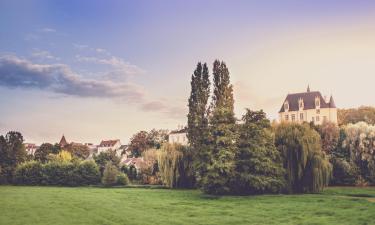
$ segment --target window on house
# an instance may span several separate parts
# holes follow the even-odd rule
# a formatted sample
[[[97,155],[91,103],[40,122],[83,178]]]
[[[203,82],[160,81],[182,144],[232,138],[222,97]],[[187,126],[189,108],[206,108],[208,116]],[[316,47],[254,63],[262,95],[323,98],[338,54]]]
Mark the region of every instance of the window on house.
[[[289,109],[289,105],[287,101],[286,103],[285,101],[284,106],[285,111],[288,111]]]
[[[315,103],[316,107],[320,107],[320,99],[317,97],[315,101]]]
[[[303,113],[300,113],[300,120],[303,121],[304,120],[304,116]]]
[[[293,114],[291,115],[292,121],[295,121],[295,114]]]
[[[320,114],[320,109],[317,109],[316,112],[318,114]]]
[[[316,116],[316,121],[319,122],[320,121],[320,117],[318,116]]]
[[[285,120],[289,120],[289,116],[287,115],[285,115]]]

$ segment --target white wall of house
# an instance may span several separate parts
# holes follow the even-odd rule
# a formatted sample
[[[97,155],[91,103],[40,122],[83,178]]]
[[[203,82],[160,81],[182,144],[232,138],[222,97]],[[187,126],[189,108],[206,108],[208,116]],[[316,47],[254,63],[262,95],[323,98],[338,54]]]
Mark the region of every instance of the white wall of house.
[[[305,122],[313,122],[317,125],[321,125],[324,121],[328,121],[337,124],[337,109],[335,108],[321,108],[319,109],[313,109],[305,110],[293,111],[283,112],[279,113],[279,117],[280,121],[296,122],[300,123]]]
[[[172,144],[175,143],[183,145],[188,145],[188,142],[187,133],[171,133],[168,138],[168,142]]]
[[[113,150],[116,151],[117,154],[117,150],[120,149],[121,145],[120,141],[118,141],[112,146],[101,146],[99,145],[97,149],[97,154],[100,154],[101,152],[105,152],[109,150]]]

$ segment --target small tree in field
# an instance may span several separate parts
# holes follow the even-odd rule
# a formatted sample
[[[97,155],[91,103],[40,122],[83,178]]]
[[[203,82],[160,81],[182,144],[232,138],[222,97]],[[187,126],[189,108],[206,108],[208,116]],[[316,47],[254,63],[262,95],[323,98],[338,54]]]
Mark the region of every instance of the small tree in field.
[[[115,166],[110,162],[108,162],[105,167],[103,174],[102,180],[102,184],[107,187],[113,186],[116,185],[117,181],[117,176],[119,172],[116,166]]]

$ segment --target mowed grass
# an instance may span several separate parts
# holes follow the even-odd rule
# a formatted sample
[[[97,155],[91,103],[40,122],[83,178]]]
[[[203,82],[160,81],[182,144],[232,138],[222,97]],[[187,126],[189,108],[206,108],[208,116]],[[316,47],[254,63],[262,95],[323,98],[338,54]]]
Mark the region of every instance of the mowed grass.
[[[273,195],[238,197],[227,196],[223,197],[204,196],[200,191],[193,190],[144,189],[140,188],[108,188],[81,187],[75,188],[53,187],[32,187],[0,186],[0,224],[10,225],[15,224],[102,224],[220,224],[353,224],[375,224],[375,188],[329,188],[321,194],[289,195]]]

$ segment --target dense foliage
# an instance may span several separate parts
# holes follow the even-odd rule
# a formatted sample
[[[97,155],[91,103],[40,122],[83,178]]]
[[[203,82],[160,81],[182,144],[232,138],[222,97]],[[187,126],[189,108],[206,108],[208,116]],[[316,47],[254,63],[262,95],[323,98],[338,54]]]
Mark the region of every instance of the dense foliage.
[[[117,184],[117,176],[119,175],[119,171],[118,171],[117,167],[110,162],[108,162],[105,167],[103,174],[102,180],[102,184],[107,187],[113,186]]]
[[[208,103],[210,92],[210,87],[209,72],[206,63],[203,64],[199,62],[192,76],[191,81],[191,91],[190,96],[188,102],[189,112],[187,116],[188,122],[187,136],[189,141],[190,149],[191,161],[185,161],[185,164],[192,164],[185,166],[191,169],[187,172],[192,174],[190,176],[194,177],[194,175],[201,177],[203,172],[206,156],[202,150],[206,148],[206,138],[208,134]],[[195,180],[192,181],[195,183]],[[188,157],[185,159],[189,159]],[[193,186],[194,184],[190,185]]]
[[[360,122],[365,122],[369,124],[375,124],[375,107],[363,106],[358,108],[344,109],[338,109],[338,121],[339,125],[346,125],[351,123],[354,124]]]
[[[277,147],[282,154],[284,161],[284,167],[287,173],[288,188],[291,193],[302,193],[309,192],[313,193],[322,191],[324,187],[328,185],[331,177],[332,167],[321,150],[320,135],[307,124],[301,124],[290,123],[288,124],[280,124],[276,129],[276,133],[275,142]]]
[[[239,125],[239,133],[238,148],[235,159],[235,174],[233,182],[233,192],[239,194],[251,194],[274,193],[280,192],[285,185],[283,164],[280,153],[276,148],[274,144],[274,136],[270,129],[270,123],[263,111],[251,111],[248,108],[246,114],[242,117],[243,123]]]
[[[87,185],[98,184],[100,181],[100,175],[98,167],[93,161],[70,162],[68,161],[51,161],[46,163],[42,163],[38,161],[30,161],[18,165],[15,173],[14,180],[15,184],[26,185],[44,185],[67,186],[74,186]]]
[[[145,131],[142,131],[138,132],[132,136],[128,147],[128,151],[130,151],[132,156],[134,157],[138,157],[142,156],[143,152],[151,148],[154,148],[159,149],[163,143],[167,141],[168,134],[167,130],[156,130],[154,129],[149,132]]]
[[[100,154],[94,156],[94,159],[96,163],[99,167],[100,173],[103,174],[105,168],[108,162],[111,162],[113,166],[119,167],[120,162],[120,158],[117,156],[116,152],[112,150],[109,150],[105,152],[101,152]]]
[[[203,149],[205,156],[205,164],[200,182],[204,191],[211,194],[226,194],[230,193],[231,179],[234,173],[234,160],[236,149],[236,144],[235,142],[237,138],[236,127],[236,120],[234,116],[234,108],[233,87],[230,83],[229,71],[224,62],[216,60],[213,66],[213,81],[214,87],[211,108],[212,111],[209,117],[209,131],[207,139],[207,146]]]
[[[4,136],[0,134],[0,183],[8,183],[12,182],[12,181],[17,165],[25,161],[26,159],[26,153],[25,148],[23,144],[23,136],[18,132],[10,131]]]

